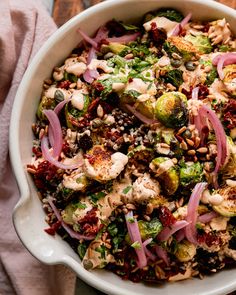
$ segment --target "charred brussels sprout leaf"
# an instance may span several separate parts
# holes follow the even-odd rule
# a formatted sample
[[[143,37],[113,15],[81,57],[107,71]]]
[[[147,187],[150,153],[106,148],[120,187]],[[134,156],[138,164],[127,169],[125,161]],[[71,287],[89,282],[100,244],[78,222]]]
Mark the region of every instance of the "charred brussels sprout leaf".
[[[42,97],[37,110],[37,114],[36,112],[38,118],[40,119],[44,119],[45,117],[43,113],[43,110],[48,109],[54,109],[54,108],[56,105],[56,103],[54,99],[53,98],[49,98],[45,96]]]
[[[177,88],[179,88],[180,84],[181,86],[183,82],[183,71],[178,69],[173,69],[175,70],[172,70],[166,73],[164,77],[163,78],[165,82],[166,83],[170,83]]]
[[[163,228],[161,223],[157,218],[153,218],[151,221],[147,222],[148,221],[139,220],[138,223],[139,228],[142,240],[145,240],[149,238],[153,238],[154,239],[162,229]]]
[[[68,80],[72,83],[76,83],[78,79],[79,78],[75,75],[70,73],[67,73],[65,70],[64,76],[64,80]]]
[[[214,66],[209,73],[207,75],[205,83],[207,86],[210,86],[218,76],[218,73],[216,68]]]
[[[224,187],[226,188],[222,188],[216,191],[216,193],[220,194],[224,199],[222,203],[218,205],[213,206],[213,209],[221,215],[227,217],[235,217],[236,215],[236,202],[235,198],[236,194],[236,187]]]
[[[158,99],[155,106],[155,116],[161,123],[167,127],[174,128],[183,127],[186,123],[188,118],[187,103],[187,99],[185,95],[179,92],[169,92],[164,94],[160,97]]]
[[[200,182],[202,179],[203,172],[201,164],[198,162],[195,163],[187,164],[180,168],[180,184],[183,186],[191,185],[195,183]]]
[[[190,42],[195,46],[199,53],[204,54],[212,52],[213,48],[212,46],[209,38],[203,35],[199,35],[195,36],[191,35],[187,35],[184,39]]]
[[[168,8],[163,8],[161,9],[156,11],[154,14],[155,18],[157,16],[161,17],[165,17],[172,21],[180,22],[182,21],[184,17],[182,13],[174,9]]]

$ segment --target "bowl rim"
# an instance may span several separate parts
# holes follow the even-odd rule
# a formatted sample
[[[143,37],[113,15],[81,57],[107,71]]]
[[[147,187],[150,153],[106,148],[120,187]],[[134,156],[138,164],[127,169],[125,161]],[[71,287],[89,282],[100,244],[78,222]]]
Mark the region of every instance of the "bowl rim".
[[[20,198],[15,206],[12,216],[15,229],[20,240],[28,250],[27,241],[22,237],[17,225],[17,213],[18,209],[24,206],[30,199],[30,190],[25,171],[21,162],[20,149],[19,130],[20,114],[19,110],[21,109],[24,102],[24,95],[21,94],[27,86],[32,70],[36,68],[49,49],[53,47],[59,40],[64,33],[70,30],[79,19],[86,19],[92,14],[117,3],[136,2],[137,0],[107,0],[97,4],[79,13],[68,21],[49,37],[33,58],[25,72],[16,94],[12,109],[9,131],[9,151],[12,167],[18,186],[20,194]],[[78,262],[68,255],[65,254],[62,258],[54,259],[49,262],[30,251],[31,254],[40,261],[46,264],[63,264],[71,268],[83,280],[90,285],[108,294],[120,295],[124,295],[124,289],[107,282],[105,287],[104,281],[86,270],[82,266],[78,268]],[[236,20],[236,11],[233,9],[220,3],[210,0],[205,0],[204,2],[201,0],[185,0],[186,2],[204,4],[206,7],[222,9],[227,14],[235,15]],[[223,293],[230,292],[236,289],[236,281],[217,290],[204,292],[204,295],[222,295]],[[136,295],[135,289],[134,291],[128,291],[130,295]],[[179,2],[179,0],[172,0],[172,2]],[[151,0],[148,2],[155,2],[155,0]],[[149,0],[141,0],[145,2]]]

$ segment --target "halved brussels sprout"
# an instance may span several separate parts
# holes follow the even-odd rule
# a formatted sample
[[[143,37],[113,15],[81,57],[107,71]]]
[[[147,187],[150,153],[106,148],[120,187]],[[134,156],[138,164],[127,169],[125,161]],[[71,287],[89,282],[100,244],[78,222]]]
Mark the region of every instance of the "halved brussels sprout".
[[[196,254],[196,246],[188,241],[186,240],[185,240],[183,241],[177,245],[177,252],[176,250],[175,255],[179,261],[184,262],[191,261]]]
[[[122,53],[123,52],[127,51],[130,48],[127,46],[119,43],[115,43],[111,42],[111,44],[110,42],[108,46],[107,44],[107,48],[112,52],[115,54],[119,54],[118,55]]]
[[[232,217],[236,216],[236,187],[227,187],[220,189],[215,192],[216,193],[220,194],[224,199],[222,203],[220,205],[214,206],[213,205],[213,209],[221,215],[227,217]]]
[[[198,162],[195,163],[191,162],[187,163],[185,163],[185,166],[180,168],[180,184],[183,186],[191,185],[201,181],[202,179],[203,172],[202,165]]]
[[[43,110],[48,109],[54,109],[54,108],[56,105],[56,103],[54,99],[53,98],[49,98],[45,96],[42,96],[41,100],[38,106],[37,113],[36,113],[38,118],[40,119],[44,119],[46,117],[43,114]]]
[[[198,52],[194,45],[190,42],[186,40],[182,37],[174,36],[170,37],[169,37],[167,42],[164,44],[164,48],[167,53],[171,56],[173,52],[180,54],[183,58],[184,61],[187,61],[192,60],[193,56],[194,58]]]
[[[192,43],[196,49],[197,49],[199,53],[203,54],[212,52],[213,48],[209,39],[209,38],[203,35],[199,35],[195,36],[188,34],[190,35],[186,35],[184,39]]]
[[[187,99],[185,95],[179,92],[168,92],[159,97],[156,103],[155,110],[155,116],[161,123],[167,127],[174,128],[176,128],[181,127],[185,125],[188,119],[187,103]]]
[[[231,137],[227,136],[227,142],[228,156],[225,163],[223,168],[221,172],[223,179],[232,178],[236,176],[236,146],[233,141]]]
[[[149,238],[153,238],[154,239],[161,231],[163,227],[161,223],[157,218],[153,218],[151,221],[147,221],[139,220],[138,223],[139,229],[141,236],[141,237],[143,241]]]
[[[158,157],[153,160],[150,164],[150,168],[155,174],[156,172],[156,177],[161,180],[160,184],[165,192],[169,195],[173,195],[176,191],[178,189],[179,183],[179,176],[178,172],[173,163],[168,157]]]

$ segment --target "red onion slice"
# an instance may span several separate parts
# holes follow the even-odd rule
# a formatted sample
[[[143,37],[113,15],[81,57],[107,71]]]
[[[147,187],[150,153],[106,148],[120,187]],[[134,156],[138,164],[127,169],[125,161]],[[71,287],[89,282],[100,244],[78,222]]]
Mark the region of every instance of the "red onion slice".
[[[64,100],[57,104],[58,105],[54,108],[54,112],[58,115],[65,105],[66,104],[72,99],[67,99],[69,100]]]
[[[49,128],[48,133],[49,131],[49,136],[50,142],[53,148],[53,155],[54,157],[58,157],[60,155],[62,148],[63,141],[62,137],[62,133],[61,126],[59,119],[56,113],[52,110],[44,110],[43,112],[49,121]]]
[[[107,39],[108,37],[108,30],[105,26],[101,26],[98,30],[96,35],[94,39],[95,42],[99,42],[104,39]]]
[[[84,164],[82,160],[75,164],[71,165],[67,165],[60,162],[55,158],[54,158],[49,149],[49,146],[48,137],[44,136],[43,137],[41,140],[41,148],[44,159],[46,160],[55,166],[61,169],[67,170],[71,170],[76,169]]]
[[[132,106],[128,104],[125,104],[125,107],[136,117],[141,121],[146,124],[149,125],[159,122],[157,120],[148,118],[139,112]]]
[[[78,30],[77,28],[77,30],[86,42],[90,44],[92,46],[97,49],[98,45],[98,44],[95,40],[90,37],[83,31],[79,28]]]
[[[47,200],[55,215],[58,220],[59,221],[60,221],[62,226],[70,236],[72,238],[80,240],[92,240],[95,238],[95,234],[93,237],[92,235],[88,236],[83,235],[76,232],[67,225],[63,220],[59,211],[54,204],[52,198],[49,197]]]
[[[185,229],[184,228],[182,229],[175,233],[177,234],[175,236],[177,241],[180,242],[185,238]]]
[[[132,210],[125,215],[128,232],[132,243],[137,242],[140,244],[140,249],[135,249],[138,259],[138,267],[141,268],[145,267],[147,264],[147,260],[142,242],[140,233],[137,220],[138,219],[134,218]]]
[[[154,261],[156,260],[156,256],[148,249],[147,250],[147,245],[151,243],[153,239],[151,238],[148,239],[143,242],[143,245],[146,256],[151,260]]]
[[[189,13],[180,23],[176,25],[176,26],[173,30],[171,34],[171,36],[178,36],[182,28],[184,28],[184,27],[190,20],[192,16],[192,13]]]
[[[163,260],[166,264],[168,267],[170,264],[168,256],[167,251],[160,246],[157,245],[155,248],[156,250],[157,256]]]
[[[215,211],[211,211],[213,212],[206,213],[202,215],[201,214],[198,218],[198,222],[204,223],[204,224],[208,223],[214,218],[218,217],[219,216]]]
[[[138,33],[137,31],[136,33],[124,35],[120,37],[116,37],[108,38],[105,40],[111,43],[125,43],[125,44],[136,40],[140,35],[139,31]]]
[[[200,108],[199,112],[200,116],[204,118],[205,117],[209,120],[214,130],[216,138],[217,146],[217,159],[215,168],[213,174],[213,182],[216,188],[218,187],[217,182],[217,174],[219,170],[224,164],[226,160],[227,156],[227,141],[224,129],[220,121],[215,112],[208,107],[204,105]]]
[[[186,226],[190,223],[185,220],[180,220],[182,221],[176,221],[172,226],[168,227],[166,227],[158,234],[157,239],[160,241],[166,241],[175,233],[181,229],[186,227]]]
[[[94,81],[94,77],[98,77],[99,73],[98,74],[97,70],[91,70],[87,68],[84,74],[83,75],[84,80],[88,83],[90,84]],[[97,57],[97,55],[95,50],[92,46],[89,50],[87,60],[87,66],[91,63],[92,59],[96,59]]]
[[[235,64],[236,62],[236,53],[224,53],[226,54],[221,54],[216,56],[212,61],[213,65],[217,65],[217,71],[221,80],[225,79],[224,78],[223,66],[224,67],[226,65]]]
[[[193,87],[192,94],[192,99],[197,100],[198,100],[199,88],[200,87],[195,87],[194,89]]]
[[[185,227],[185,235],[189,242],[190,242],[196,245],[198,244],[197,240],[197,236],[196,225],[198,214],[198,207],[202,194],[205,189],[207,185],[207,183],[202,182],[197,184],[196,184],[194,188],[190,197],[189,202],[187,208],[187,215],[186,220],[189,224]]]

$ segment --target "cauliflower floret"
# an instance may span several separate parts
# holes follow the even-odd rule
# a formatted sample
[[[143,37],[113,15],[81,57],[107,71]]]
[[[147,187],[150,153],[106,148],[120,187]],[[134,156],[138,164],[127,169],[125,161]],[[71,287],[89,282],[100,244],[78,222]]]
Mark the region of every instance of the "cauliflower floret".
[[[62,182],[64,187],[77,191],[84,191],[86,188],[88,184],[88,180],[84,174],[85,173],[81,172],[81,169],[78,169],[74,171],[69,175],[64,174],[63,177],[63,182]]]
[[[100,182],[105,182],[116,178],[121,172],[125,167],[128,161],[128,157],[125,155],[119,152],[117,152],[113,154],[112,155],[101,146],[95,146],[89,153],[92,159],[92,162],[85,158],[85,173],[87,176]]]
[[[147,173],[146,173],[142,176],[138,177],[134,183],[133,184],[133,197],[136,202],[147,202],[151,199],[155,198],[156,197],[160,194],[160,187],[159,182],[153,179],[151,179],[150,175]]]

